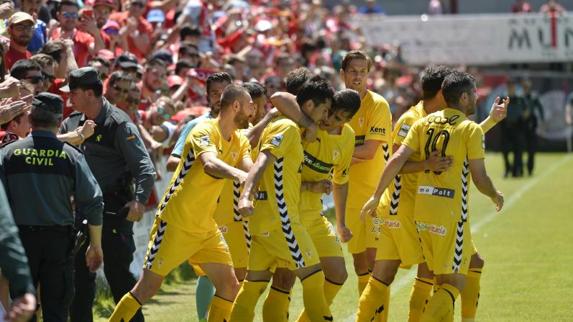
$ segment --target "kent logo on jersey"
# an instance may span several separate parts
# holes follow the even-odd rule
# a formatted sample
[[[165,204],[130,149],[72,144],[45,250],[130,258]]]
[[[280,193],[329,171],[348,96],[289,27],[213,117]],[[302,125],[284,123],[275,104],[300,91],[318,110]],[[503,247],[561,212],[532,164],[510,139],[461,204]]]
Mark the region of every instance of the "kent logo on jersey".
[[[384,135],[385,133],[385,128],[381,128],[372,126],[370,129],[370,133],[379,134],[380,134]]]

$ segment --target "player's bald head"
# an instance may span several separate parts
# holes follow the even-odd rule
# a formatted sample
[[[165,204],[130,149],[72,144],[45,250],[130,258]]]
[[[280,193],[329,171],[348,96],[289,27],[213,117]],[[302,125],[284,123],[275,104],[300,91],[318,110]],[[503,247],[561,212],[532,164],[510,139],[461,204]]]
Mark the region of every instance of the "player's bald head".
[[[239,101],[243,99],[250,100],[250,96],[248,90],[243,87],[239,85],[231,84],[224,88],[224,90],[221,96],[221,111],[224,111],[230,107],[234,102]]]

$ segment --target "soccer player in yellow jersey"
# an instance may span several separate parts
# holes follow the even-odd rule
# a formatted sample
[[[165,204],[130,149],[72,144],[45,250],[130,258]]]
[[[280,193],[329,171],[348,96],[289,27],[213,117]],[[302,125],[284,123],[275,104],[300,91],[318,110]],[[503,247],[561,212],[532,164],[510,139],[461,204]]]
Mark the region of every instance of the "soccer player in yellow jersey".
[[[243,281],[246,275],[246,271],[249,257],[249,251],[250,237],[248,229],[248,225],[244,225],[242,218],[238,212],[237,205],[238,199],[240,192],[240,186],[237,181],[227,180],[221,193],[215,213],[214,218],[229,248],[236,276],[239,282]],[[253,101],[256,111],[249,120],[251,124],[256,124],[266,115],[265,105],[267,101],[264,88],[261,84],[254,82],[247,82],[242,85],[249,93]],[[249,133],[245,133],[248,138]]]
[[[485,169],[483,131],[479,125],[467,119],[466,115],[474,114],[477,98],[475,81],[470,74],[454,71],[445,77],[442,87],[442,93],[447,106],[444,110],[433,113],[416,122],[409,131],[401,146],[388,164],[380,180],[377,190],[364,206],[363,215],[375,212],[383,192],[392,181],[412,154],[418,153],[427,159],[433,151],[438,151],[442,157],[451,157],[451,166],[445,171],[428,171],[420,174],[417,183],[414,211],[414,218],[422,248],[422,252],[429,268],[435,275],[438,287],[422,314],[421,321],[453,321],[453,311],[455,300],[464,286],[465,276],[468,272],[473,249],[469,237],[471,233],[469,225],[468,202],[469,176],[470,172],[479,191],[491,198],[499,212],[503,205],[503,196],[493,185]],[[379,296],[387,286],[373,277],[364,295]],[[371,312],[372,308],[361,299],[361,308]],[[373,310],[385,310],[383,306]]]
[[[414,153],[402,169],[401,173],[384,193],[376,211],[382,222],[381,236],[378,242],[376,260],[372,274],[375,280],[371,282],[370,288],[375,287],[379,281],[387,286],[391,284],[399,267],[409,267],[415,264],[419,264],[417,277],[414,283],[410,299],[410,312],[409,321],[414,322],[418,321],[426,300],[431,295],[433,280],[433,275],[424,263],[414,221],[414,201],[416,192],[418,173],[425,170],[440,171],[446,170],[450,163],[449,158],[443,157],[436,151],[424,160],[418,153]],[[425,116],[441,109],[446,104],[441,93],[441,85],[444,79],[451,71],[447,66],[429,66],[422,73],[420,78],[423,92],[423,100],[402,115],[395,125],[393,133],[393,151],[397,150],[414,123]],[[379,311],[382,321],[386,321],[389,308],[389,291],[388,287],[382,287],[379,296],[363,296],[360,301],[358,317],[358,321],[369,320],[376,313],[373,308],[377,309],[384,305],[384,310]],[[480,125],[485,132],[505,117],[507,102],[500,106],[499,101],[493,105],[489,117]],[[463,290],[462,297],[462,316],[467,319],[472,307],[474,316],[479,291],[479,287],[475,288],[474,294],[467,293],[471,287]],[[481,268],[483,264],[476,251],[472,257],[469,274]]]
[[[312,142],[303,142],[304,154],[304,162],[302,170],[302,187],[300,208],[302,224],[309,233],[317,250],[325,276],[325,298],[329,306],[347,278],[347,273],[341,247],[336,234],[337,230],[342,241],[346,242],[351,239],[352,235],[345,223],[345,210],[348,188],[348,173],[354,148],[354,132],[347,123],[360,107],[360,95],[354,90],[347,89],[337,92],[334,96],[328,119],[321,123],[316,139]],[[296,103],[296,97],[288,93],[279,92],[274,94],[270,101],[286,116],[303,124],[308,122],[299,122],[304,115]],[[336,232],[325,217],[321,216],[323,206],[321,198],[323,193],[329,193],[334,191],[334,196],[336,219]],[[304,311],[298,318],[299,322],[310,320]],[[272,280],[277,279],[277,274],[282,271],[277,270]],[[269,321],[265,316],[265,310],[262,317]],[[282,316],[287,316],[281,311]]]
[[[259,153],[255,163],[249,174],[239,201],[239,210],[243,216],[250,216],[249,227],[252,237],[247,275],[233,306],[231,321],[252,321],[254,317],[254,310],[259,297],[266,287],[272,275],[271,270],[275,267],[285,267],[295,272],[302,282],[305,308],[312,321],[328,321],[332,318],[324,297],[324,275],[320,267],[318,254],[308,233],[301,223],[299,210],[301,181],[301,166],[304,158],[300,130],[296,123],[286,118],[277,118],[266,127],[262,134],[258,149]],[[325,119],[332,102],[333,91],[325,80],[311,80],[304,84],[297,96],[297,102],[305,114],[316,123]]]
[[[379,218],[370,218],[365,221],[360,221],[360,209],[375,190],[379,178],[390,155],[392,121],[389,106],[383,97],[367,89],[368,76],[372,63],[371,59],[363,53],[358,51],[351,51],[343,59],[340,73],[346,87],[357,91],[361,97],[361,107],[349,123],[355,133],[355,147],[350,174],[346,221],[347,226],[353,232],[353,237],[348,243],[348,250],[353,256],[355,271],[358,277],[358,289],[360,294],[368,282],[369,272],[373,265],[376,251],[375,242],[379,235],[380,223]]]
[[[209,310],[209,321],[228,321],[232,304],[239,286],[231,265],[231,260],[227,246],[213,218],[218,196],[221,192],[226,178],[243,182],[246,178],[246,172],[252,165],[248,140],[238,129],[247,127],[249,119],[254,112],[253,103],[249,94],[244,88],[230,84],[223,92],[221,99],[221,111],[217,118],[203,122],[195,127],[186,139],[183,157],[159,206],[157,216],[152,230],[142,275],[134,288],[121,299],[110,318],[112,322],[129,321],[134,313],[159,290],[164,277],[174,268],[188,259],[193,263],[199,265],[216,287],[216,293]]]

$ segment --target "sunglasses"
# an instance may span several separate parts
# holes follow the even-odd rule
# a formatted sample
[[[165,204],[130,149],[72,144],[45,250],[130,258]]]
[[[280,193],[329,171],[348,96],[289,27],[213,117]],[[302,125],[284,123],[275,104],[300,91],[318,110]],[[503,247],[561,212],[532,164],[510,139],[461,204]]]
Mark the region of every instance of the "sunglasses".
[[[64,18],[69,19],[77,19],[79,17],[78,13],[74,12],[63,12],[62,14]]]
[[[32,84],[37,84],[43,81],[44,79],[44,77],[42,76],[36,76],[32,77],[22,78]]]
[[[35,29],[35,26],[33,25],[16,25],[12,28],[16,31],[21,32],[27,32],[31,31]]]

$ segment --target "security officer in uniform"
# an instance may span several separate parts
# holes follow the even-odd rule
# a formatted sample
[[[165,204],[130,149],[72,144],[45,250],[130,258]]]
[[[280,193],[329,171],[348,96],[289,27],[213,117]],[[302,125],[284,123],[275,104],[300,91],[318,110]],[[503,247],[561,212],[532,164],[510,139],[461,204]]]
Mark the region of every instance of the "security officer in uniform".
[[[104,253],[104,272],[115,301],[119,301],[124,294],[132,289],[136,281],[129,269],[135,247],[133,236],[133,222],[141,219],[145,209],[145,204],[153,188],[155,172],[154,167],[136,127],[125,113],[108,102],[102,95],[102,83],[96,70],[90,67],[85,67],[70,72],[68,85],[60,90],[68,91],[73,108],[77,111],[71,114],[64,122],[61,128],[61,133],[73,131],[87,120],[93,120],[96,124],[95,133],[80,145],[88,163],[103,192],[104,204],[102,245]],[[80,250],[76,259],[76,284],[83,286],[77,289],[71,310],[72,322],[93,322],[92,309],[95,292],[95,275],[86,270],[83,264],[84,259]],[[144,321],[140,310],[131,321]]]
[[[3,147],[0,159],[0,176],[5,187],[22,243],[26,252],[34,284],[41,286],[41,304],[44,321],[67,321],[69,308],[73,293],[73,259],[72,252],[75,243],[74,220],[74,209],[83,214],[88,221],[91,239],[83,265],[94,271],[100,266],[103,258],[101,243],[103,200],[102,193],[83,155],[77,149],[58,140],[56,136],[63,117],[63,101],[59,96],[49,93],[40,93],[33,99],[31,112],[29,118],[32,128],[32,135]],[[11,286],[12,295],[17,291]]]
[[[11,307],[6,308],[7,312],[6,315],[10,321],[28,321],[36,309],[36,302],[35,293],[29,268],[26,254],[20,240],[17,227],[14,222],[13,216],[1,181],[0,182],[0,268],[4,277],[6,277],[13,289],[13,295],[14,299]]]

